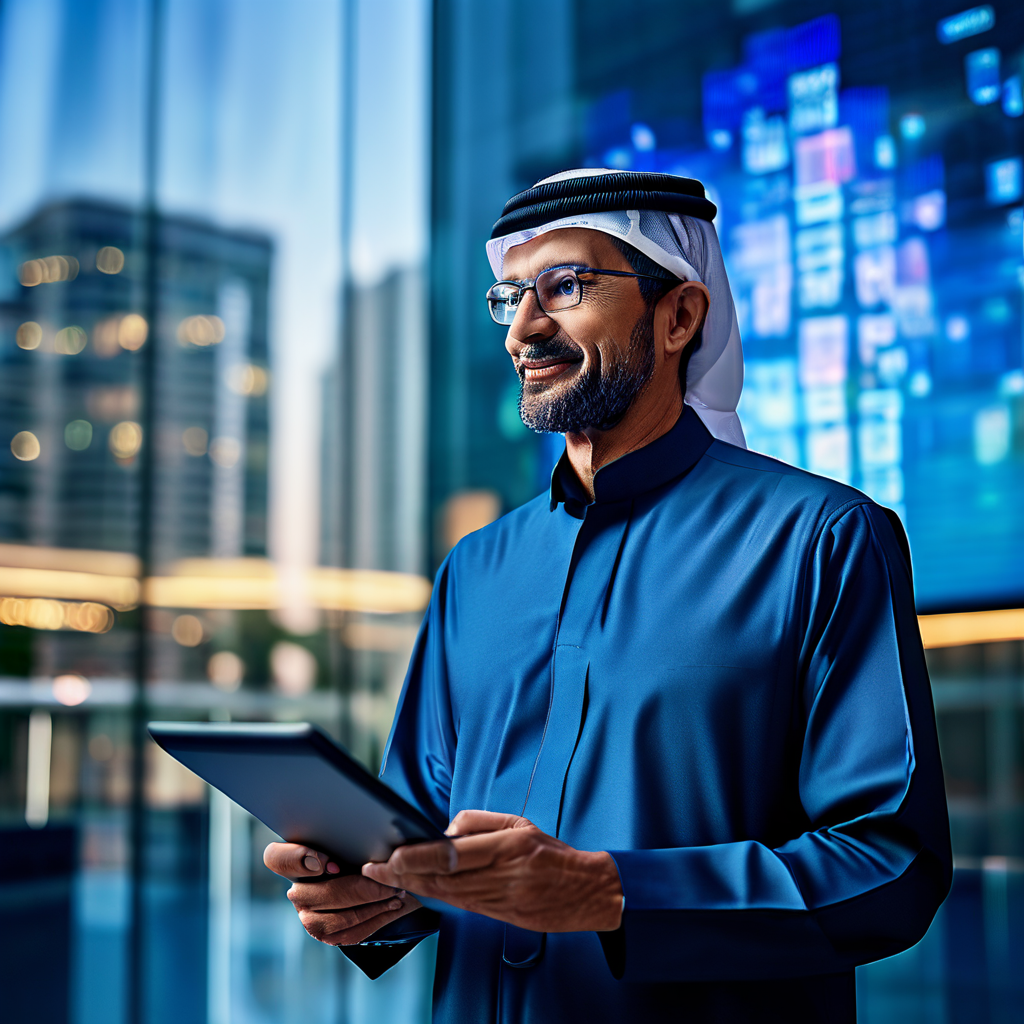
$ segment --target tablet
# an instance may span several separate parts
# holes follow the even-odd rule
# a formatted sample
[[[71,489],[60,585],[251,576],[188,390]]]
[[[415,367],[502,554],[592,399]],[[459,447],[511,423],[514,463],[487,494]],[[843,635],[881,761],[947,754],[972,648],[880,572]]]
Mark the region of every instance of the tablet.
[[[396,847],[409,843],[444,838],[442,831],[419,811],[354,760],[320,729],[310,723],[272,724],[154,722],[149,725],[149,733],[161,748],[261,821],[280,837],[330,855],[345,869],[354,870],[367,861],[385,861]]]

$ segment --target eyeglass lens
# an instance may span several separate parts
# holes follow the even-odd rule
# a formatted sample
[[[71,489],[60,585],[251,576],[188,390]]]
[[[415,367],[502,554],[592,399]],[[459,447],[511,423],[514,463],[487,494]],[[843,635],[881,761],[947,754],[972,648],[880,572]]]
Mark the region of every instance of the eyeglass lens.
[[[538,276],[534,285],[541,311],[548,312],[570,309],[581,302],[581,286],[576,273],[572,268],[561,267],[548,269]],[[524,288],[510,282],[499,282],[489,290],[487,298],[492,318],[496,323],[507,325],[513,322]]]

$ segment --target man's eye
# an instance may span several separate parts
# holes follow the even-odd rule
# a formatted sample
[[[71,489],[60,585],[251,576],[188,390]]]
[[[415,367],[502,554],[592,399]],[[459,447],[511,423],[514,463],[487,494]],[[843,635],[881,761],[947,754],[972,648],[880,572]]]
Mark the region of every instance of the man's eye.
[[[576,286],[574,278],[568,277],[559,282],[558,289],[560,294],[567,296],[574,294]]]

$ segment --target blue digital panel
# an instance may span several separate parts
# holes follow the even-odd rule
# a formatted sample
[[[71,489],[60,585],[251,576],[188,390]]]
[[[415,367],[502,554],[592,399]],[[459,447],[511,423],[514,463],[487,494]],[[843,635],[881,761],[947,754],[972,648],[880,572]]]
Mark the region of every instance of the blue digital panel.
[[[982,5],[945,18],[939,21],[937,27],[937,34],[941,43],[950,44],[981,33],[987,31],[995,26],[995,14],[993,8],[989,5]]]
[[[929,86],[847,50],[837,15],[760,30],[738,40],[739,63],[704,72],[701,117],[704,148],[659,150],[660,124],[632,109],[633,138],[624,135],[616,152],[617,166],[651,168],[700,177],[719,207],[718,226],[744,340],[746,375],[740,413],[751,448],[852,484],[900,514],[911,540],[919,605],[922,612],[1024,604],[1024,209],[1024,171],[1017,120],[1024,114],[1020,69],[1005,63],[997,46],[952,45],[995,28],[995,10],[986,4],[936,22],[924,20],[919,45],[935,70]],[[969,101],[950,107],[949,84],[960,81]]]

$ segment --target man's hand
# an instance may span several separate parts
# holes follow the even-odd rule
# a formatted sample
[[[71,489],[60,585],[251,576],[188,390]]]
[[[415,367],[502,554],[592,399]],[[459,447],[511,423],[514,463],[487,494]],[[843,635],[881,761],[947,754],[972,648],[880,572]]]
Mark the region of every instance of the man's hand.
[[[437,898],[458,907],[527,929],[542,932],[609,931],[617,929],[621,923],[622,889],[615,863],[607,852],[579,851],[541,831],[525,818],[483,811],[461,811],[452,822],[447,833],[461,838],[399,847],[387,862],[365,864],[361,873],[375,882]]]
[[[416,898],[393,886],[380,883],[362,875],[341,875],[339,866],[324,855],[301,845],[286,843],[271,843],[264,852],[264,863],[271,870],[294,882],[286,894],[298,912],[301,922],[311,936],[329,945],[349,945],[361,942],[389,923],[419,908],[421,904]],[[302,881],[313,878],[317,881]]]

